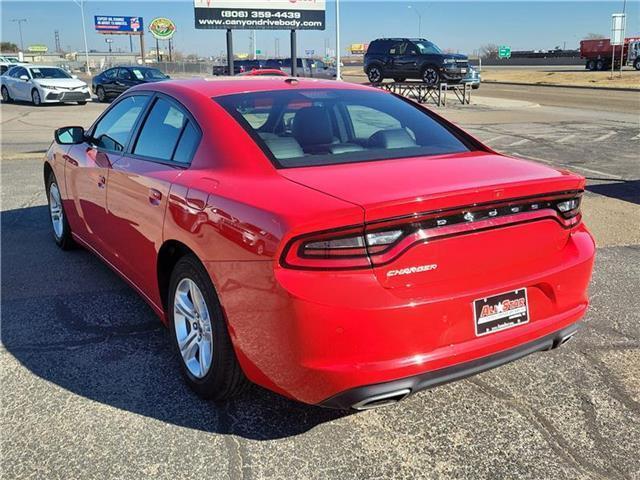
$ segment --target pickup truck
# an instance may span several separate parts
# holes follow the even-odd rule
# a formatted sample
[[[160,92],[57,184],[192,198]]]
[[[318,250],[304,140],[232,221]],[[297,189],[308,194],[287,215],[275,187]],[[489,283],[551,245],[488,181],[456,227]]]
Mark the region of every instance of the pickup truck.
[[[425,39],[395,38],[385,38],[375,40],[370,43],[364,58],[364,70],[371,83],[380,83],[386,78],[393,78],[396,82],[401,82],[407,79],[418,79],[430,86],[436,86],[442,83],[460,83],[467,75],[469,66],[467,56],[458,54],[445,53],[433,43]]]

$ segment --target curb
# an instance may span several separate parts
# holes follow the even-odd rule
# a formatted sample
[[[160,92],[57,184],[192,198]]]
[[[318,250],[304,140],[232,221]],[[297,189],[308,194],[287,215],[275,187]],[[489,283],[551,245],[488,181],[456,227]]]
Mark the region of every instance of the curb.
[[[491,84],[511,85],[528,86],[543,87],[558,88],[562,88],[585,89],[598,91],[599,90],[617,91],[630,92],[640,92],[640,88],[633,88],[611,87],[596,87],[576,85],[567,85],[547,84],[533,83],[515,82],[499,81],[487,80],[483,80],[482,83]]]

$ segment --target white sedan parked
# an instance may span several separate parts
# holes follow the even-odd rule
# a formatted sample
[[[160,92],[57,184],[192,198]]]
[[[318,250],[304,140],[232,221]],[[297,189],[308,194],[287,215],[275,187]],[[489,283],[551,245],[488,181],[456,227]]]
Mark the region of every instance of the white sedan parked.
[[[13,100],[23,100],[30,101],[37,106],[43,103],[74,102],[83,105],[92,97],[87,84],[60,68],[51,66],[19,65],[11,68],[0,77],[0,90],[3,102],[9,102]]]

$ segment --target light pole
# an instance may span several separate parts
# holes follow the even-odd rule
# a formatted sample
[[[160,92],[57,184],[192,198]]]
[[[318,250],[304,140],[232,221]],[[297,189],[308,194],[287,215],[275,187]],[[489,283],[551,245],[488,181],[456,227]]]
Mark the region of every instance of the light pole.
[[[27,22],[27,19],[13,19],[12,22],[17,23],[18,23],[19,32],[20,40],[20,45],[21,51],[23,51],[24,53],[23,38],[21,24]]]
[[[341,80],[341,65],[340,44],[340,13],[339,6],[340,0],[336,0],[336,80]]]
[[[86,71],[87,75],[91,74],[89,66],[89,62],[88,47],[87,41],[85,21],[84,8],[84,0],[73,0],[80,8],[81,12],[83,32],[85,51],[86,67]]]
[[[418,37],[421,38],[421,28],[422,16],[418,9],[413,7],[410,5],[409,4],[408,9],[412,9],[416,14],[418,17],[418,30],[419,32]]]
[[[106,42],[108,46],[109,58],[109,66],[113,65],[112,64],[112,47],[113,39],[109,38],[105,38],[105,42]]]

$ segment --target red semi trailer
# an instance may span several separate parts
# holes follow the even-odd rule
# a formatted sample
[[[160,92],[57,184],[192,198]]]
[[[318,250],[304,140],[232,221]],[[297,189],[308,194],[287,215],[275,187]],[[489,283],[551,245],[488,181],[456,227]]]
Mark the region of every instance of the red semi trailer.
[[[611,68],[612,58],[615,68],[619,68],[621,57],[621,47],[623,47],[622,56],[622,65],[632,65],[636,70],[640,70],[640,37],[629,37],[624,39],[624,46],[618,45],[612,47],[609,38],[584,40],[580,41],[580,57],[586,59],[586,68],[590,70],[606,70]]]

